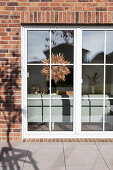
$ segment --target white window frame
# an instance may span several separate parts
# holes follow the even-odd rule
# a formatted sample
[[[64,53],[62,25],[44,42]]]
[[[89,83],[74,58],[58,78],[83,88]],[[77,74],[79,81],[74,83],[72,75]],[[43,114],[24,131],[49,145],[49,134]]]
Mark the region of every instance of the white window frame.
[[[72,26],[50,26],[52,27],[46,26],[22,26],[21,29],[21,61],[22,69],[21,73],[22,79],[22,138],[70,138],[113,138],[113,131],[81,131],[81,103],[82,95],[81,96],[82,89],[81,87],[82,83],[82,53],[82,31],[85,30],[113,30],[113,26],[106,27],[100,26],[102,27],[96,26],[90,26],[92,27],[84,26],[78,26],[80,27]],[[27,31],[30,30],[74,30],[74,100],[73,119],[73,131],[27,131],[27,89],[26,91],[27,83],[27,35]],[[104,95],[105,93],[105,87],[104,89]],[[106,64],[109,65],[113,65],[113,64]],[[94,64],[89,64],[92,65],[96,65]],[[104,97],[104,101],[105,103],[105,99]],[[100,65],[102,64],[97,64]],[[105,72],[104,75],[105,77]]]

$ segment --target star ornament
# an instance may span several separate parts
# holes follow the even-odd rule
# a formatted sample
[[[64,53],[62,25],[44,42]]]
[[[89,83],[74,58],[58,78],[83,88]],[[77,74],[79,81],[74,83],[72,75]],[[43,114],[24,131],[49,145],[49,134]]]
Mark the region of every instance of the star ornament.
[[[55,66],[51,66],[51,79],[56,83],[59,81],[65,81],[66,79],[66,75],[70,74],[70,72],[69,68],[65,65],[53,65]],[[71,63],[65,60],[63,54],[54,55],[52,52],[51,59],[51,64],[67,64]],[[42,74],[46,75],[46,80],[49,81],[49,74],[50,70],[48,65],[46,66],[44,66],[42,70],[41,69]],[[46,59],[43,61],[43,64],[50,64],[50,58]]]

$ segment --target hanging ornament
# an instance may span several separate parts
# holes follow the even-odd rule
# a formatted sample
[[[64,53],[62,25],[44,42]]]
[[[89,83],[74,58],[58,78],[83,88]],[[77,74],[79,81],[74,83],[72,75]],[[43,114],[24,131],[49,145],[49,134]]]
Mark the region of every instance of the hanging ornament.
[[[64,77],[70,73],[70,71],[66,65],[54,65],[54,66],[52,65],[51,67],[51,79],[56,83],[61,80],[61,81],[65,81],[65,78],[67,77]],[[69,64],[71,62],[66,61],[64,58],[63,54],[55,55],[52,53],[51,58],[51,64],[65,64]],[[44,73],[46,76],[46,80],[49,81],[49,80],[50,75],[49,77],[50,68],[49,70],[50,66],[46,65],[48,66],[45,65],[41,71],[43,75]],[[50,58],[46,59],[43,61],[43,64],[50,64]]]

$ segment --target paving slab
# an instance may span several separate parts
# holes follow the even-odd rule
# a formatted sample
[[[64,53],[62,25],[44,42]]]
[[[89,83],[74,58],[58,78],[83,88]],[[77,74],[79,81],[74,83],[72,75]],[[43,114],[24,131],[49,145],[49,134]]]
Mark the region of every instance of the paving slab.
[[[110,170],[113,170],[113,143],[106,142],[104,143],[96,143],[97,146],[99,150],[102,155],[102,156]]]
[[[72,145],[69,144],[71,143],[64,143],[64,149],[66,164],[66,169],[69,170],[108,170],[108,168],[105,163],[96,146],[94,143],[75,143]]]
[[[35,166],[37,166],[37,169],[35,170],[61,170],[59,169],[63,170],[65,167],[63,151],[63,148],[62,143],[58,142],[60,143],[31,143],[29,149],[30,152],[32,152],[32,155],[28,153],[26,157],[26,158],[23,169],[28,168],[30,169],[30,167]]]

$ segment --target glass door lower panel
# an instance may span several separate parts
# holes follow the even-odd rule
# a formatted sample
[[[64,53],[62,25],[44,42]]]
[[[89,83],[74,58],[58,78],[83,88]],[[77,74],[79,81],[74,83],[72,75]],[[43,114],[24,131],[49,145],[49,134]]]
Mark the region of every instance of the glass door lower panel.
[[[51,123],[52,127],[51,128],[52,131],[72,131],[73,129],[73,99],[66,99],[54,100],[54,98],[51,102],[51,121],[52,119]]]

